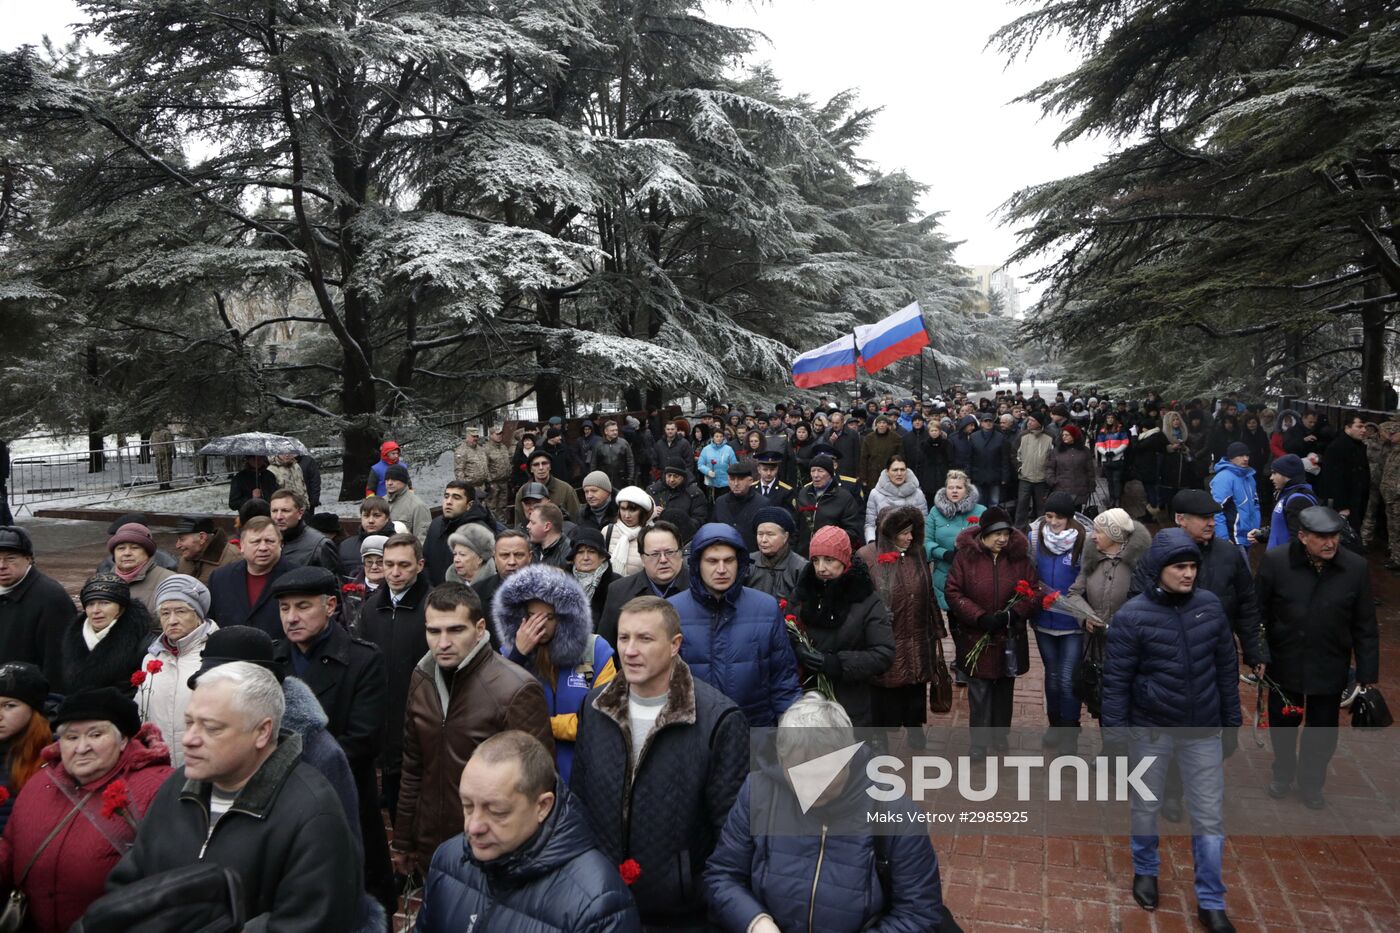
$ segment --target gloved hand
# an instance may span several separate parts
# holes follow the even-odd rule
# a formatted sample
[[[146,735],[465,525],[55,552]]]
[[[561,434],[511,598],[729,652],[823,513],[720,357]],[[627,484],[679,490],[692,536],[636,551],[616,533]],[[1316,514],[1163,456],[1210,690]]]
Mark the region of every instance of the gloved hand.
[[[991,617],[986,623],[989,632],[995,634],[1005,629],[1009,626],[1011,618],[1010,611],[1003,609],[986,615]]]
[[[833,680],[840,680],[842,673],[842,666],[838,654],[834,653],[825,653],[823,656],[822,667],[823,673]]]
[[[794,641],[793,648],[798,661],[808,673],[813,674],[823,671],[825,657],[823,653],[799,641]]]
[[[1228,759],[1237,751],[1238,745],[1238,728],[1228,726],[1223,728],[1221,733],[1222,749],[1222,759]]]

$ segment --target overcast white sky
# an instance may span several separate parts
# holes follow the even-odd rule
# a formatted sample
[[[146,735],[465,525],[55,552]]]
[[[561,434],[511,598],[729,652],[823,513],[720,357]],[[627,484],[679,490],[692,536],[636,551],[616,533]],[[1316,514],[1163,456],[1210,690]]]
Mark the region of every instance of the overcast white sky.
[[[776,0],[760,3],[707,1],[708,14],[718,22],[757,29],[768,37],[755,59],[769,61],[790,91],[806,93],[820,100],[851,87],[860,91],[862,105],[883,107],[863,155],[887,170],[901,168],[931,187],[923,208],[946,213],[942,222],[949,237],[963,242],[956,256],[963,264],[1001,264],[1016,245],[1012,230],[998,226],[992,214],[1017,189],[1089,168],[1107,148],[1094,140],[1056,149],[1053,142],[1062,127],[1058,121],[1040,120],[1038,108],[1009,101],[1038,83],[1072,68],[1076,59],[1061,46],[1046,43],[1029,59],[1008,67],[1000,54],[983,48],[992,32],[1015,17],[1019,8],[1007,0]],[[42,33],[65,39],[81,14],[72,0],[0,0],[4,47],[38,41]]]

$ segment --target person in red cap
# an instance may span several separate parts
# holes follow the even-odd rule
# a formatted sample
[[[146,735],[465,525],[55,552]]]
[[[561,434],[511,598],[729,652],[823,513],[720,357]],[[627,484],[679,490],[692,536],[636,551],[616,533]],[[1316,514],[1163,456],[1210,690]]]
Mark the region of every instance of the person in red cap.
[[[380,460],[371,467],[370,474],[365,493],[366,497],[372,496],[387,497],[386,480],[386,472],[389,467],[400,462],[401,457],[399,444],[392,440],[386,440],[380,446]]]

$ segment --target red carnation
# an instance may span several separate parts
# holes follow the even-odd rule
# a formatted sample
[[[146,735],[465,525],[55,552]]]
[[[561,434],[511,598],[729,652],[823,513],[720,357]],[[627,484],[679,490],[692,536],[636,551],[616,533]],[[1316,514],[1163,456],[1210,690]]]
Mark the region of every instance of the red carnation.
[[[620,864],[618,868],[620,876],[625,883],[630,886],[640,877],[641,871],[639,864],[634,859],[628,858]]]
[[[980,516],[976,515],[969,515],[966,520],[968,524],[975,525],[980,523]]]
[[[779,599],[779,605],[780,609],[785,610],[788,605],[788,601],[785,599]]]
[[[796,616],[792,614],[789,614],[784,617],[785,622],[794,623],[798,621]]]
[[[1050,610],[1054,603],[1061,597],[1061,593],[1058,591],[1051,591],[1044,596],[1042,600],[1042,608],[1045,610]]]
[[[891,564],[896,562],[899,560],[899,556],[898,552],[885,552],[878,555],[877,560],[879,564]]]
[[[813,505],[805,505],[799,507],[799,511],[804,512],[814,512],[817,510],[817,506]]]
[[[0,788],[0,805],[2,805],[9,800],[11,795],[9,790],[1,785]]]
[[[353,582],[349,582],[342,586],[342,592],[351,595],[359,595],[365,592],[365,585]]]
[[[144,683],[147,678],[147,673],[143,670],[138,670],[131,675],[130,684],[134,687],[139,687]]]
[[[1015,586],[1015,594],[1024,598],[1031,598],[1034,594],[1034,589],[1028,581],[1024,580],[1018,580]]]
[[[163,668],[163,662],[157,659],[153,659],[147,662],[145,670],[152,675],[158,674]]]
[[[101,816],[110,817],[129,806],[128,788],[124,780],[118,779],[110,783],[102,793]]]

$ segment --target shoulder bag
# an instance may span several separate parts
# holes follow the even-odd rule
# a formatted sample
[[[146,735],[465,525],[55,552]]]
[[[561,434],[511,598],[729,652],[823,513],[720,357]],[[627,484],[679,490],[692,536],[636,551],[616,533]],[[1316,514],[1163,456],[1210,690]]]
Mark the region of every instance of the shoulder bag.
[[[0,913],[0,933],[17,933],[26,927],[27,913],[27,898],[23,891],[23,885],[38,858],[64,827],[77,815],[92,796],[92,792],[88,792],[76,804],[62,820],[58,822],[41,843],[30,858],[23,871],[17,878],[4,908]]]

